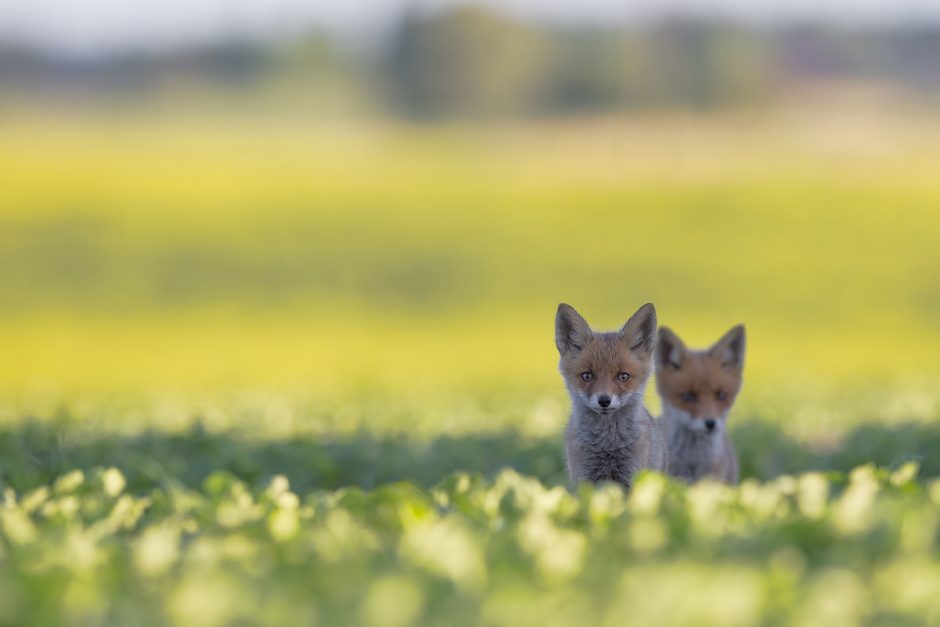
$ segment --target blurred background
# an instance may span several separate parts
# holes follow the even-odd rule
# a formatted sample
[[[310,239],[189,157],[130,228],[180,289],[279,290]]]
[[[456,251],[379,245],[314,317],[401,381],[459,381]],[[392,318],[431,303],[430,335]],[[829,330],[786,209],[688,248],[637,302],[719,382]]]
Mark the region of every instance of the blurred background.
[[[457,625],[916,625],[938,621],[940,490],[940,2],[933,0],[166,0],[0,0],[0,625]],[[629,502],[613,485],[569,491],[561,438],[570,405],[557,369],[553,319],[559,302],[573,304],[595,328],[618,328],[646,301],[691,347],[707,347],[738,322],[747,325],[746,383],[728,422],[745,484],[737,491],[640,479]],[[652,384],[646,404],[660,408]]]
[[[571,302],[595,327],[617,327],[645,301],[656,303],[660,319],[693,345],[706,346],[739,321],[749,328],[747,394],[794,399],[818,394],[856,397],[884,387],[906,415],[934,412],[940,340],[940,5],[890,0],[777,3],[740,1],[424,2],[197,0],[156,3],[36,0],[0,3],[0,392],[9,398],[37,393],[58,395],[254,389],[297,391],[347,404],[508,399],[525,404],[565,403],[552,338],[557,302]]]

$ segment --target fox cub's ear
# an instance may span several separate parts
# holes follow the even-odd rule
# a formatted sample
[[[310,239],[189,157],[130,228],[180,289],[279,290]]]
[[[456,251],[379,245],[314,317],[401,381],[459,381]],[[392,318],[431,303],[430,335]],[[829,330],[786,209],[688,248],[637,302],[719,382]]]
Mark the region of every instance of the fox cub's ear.
[[[627,344],[631,351],[642,355],[652,353],[655,347],[656,341],[657,318],[655,308],[650,302],[640,308],[627,322],[620,331],[620,338]]]
[[[661,327],[659,330],[659,337],[656,349],[656,364],[661,367],[670,366],[676,369],[680,369],[686,357],[687,353],[686,347],[682,341],[672,330],[667,327]]]
[[[723,367],[733,370],[741,370],[744,364],[745,346],[745,326],[739,324],[730,330],[714,345],[709,350],[709,355],[719,360]]]
[[[594,338],[589,325],[585,320],[574,308],[569,305],[563,303],[558,306],[555,325],[555,337],[556,345],[561,355],[582,350]]]

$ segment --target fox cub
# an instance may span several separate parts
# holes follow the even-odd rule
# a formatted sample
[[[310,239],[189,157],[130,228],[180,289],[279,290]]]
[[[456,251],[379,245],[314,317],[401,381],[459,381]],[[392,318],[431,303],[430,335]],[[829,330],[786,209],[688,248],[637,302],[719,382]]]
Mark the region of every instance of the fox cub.
[[[636,473],[646,468],[664,472],[667,466],[667,451],[661,430],[643,405],[645,387],[652,372],[657,323],[655,309],[651,303],[640,308],[618,332],[594,333],[587,322],[569,305],[560,303],[556,316],[556,344],[560,354],[560,369],[572,402],[572,410],[566,432],[566,459],[571,482],[613,480],[629,488]]]
[[[711,348],[701,351],[689,350],[675,333],[665,327],[660,328],[656,357],[657,387],[662,400],[662,414],[660,421],[667,443],[670,459],[669,474],[692,482],[707,476],[735,485],[739,478],[738,463],[735,450],[726,430],[726,419],[741,386],[745,349],[745,330],[742,324],[731,329]]]

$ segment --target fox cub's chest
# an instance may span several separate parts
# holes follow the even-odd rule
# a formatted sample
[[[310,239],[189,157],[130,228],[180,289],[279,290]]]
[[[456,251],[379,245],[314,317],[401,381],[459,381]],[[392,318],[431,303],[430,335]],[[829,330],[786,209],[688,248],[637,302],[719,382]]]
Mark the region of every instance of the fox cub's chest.
[[[635,451],[630,438],[618,428],[596,430],[587,434],[582,443],[588,478],[592,481],[615,481],[626,485],[630,485],[635,464]]]
[[[723,442],[717,434],[699,435],[691,435],[680,432],[679,436],[673,438],[670,448],[670,474],[683,478],[695,481],[707,476],[716,475],[720,472],[723,459]]]
[[[590,481],[614,481],[629,485],[632,478],[632,453],[625,448],[607,450],[593,450],[587,456],[588,473]]]

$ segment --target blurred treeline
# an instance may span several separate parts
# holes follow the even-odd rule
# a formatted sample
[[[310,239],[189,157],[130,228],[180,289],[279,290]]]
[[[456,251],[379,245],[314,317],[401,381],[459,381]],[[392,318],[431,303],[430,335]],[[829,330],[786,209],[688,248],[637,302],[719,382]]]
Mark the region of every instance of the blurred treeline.
[[[128,53],[76,60],[0,44],[0,82],[8,91],[64,89],[133,95],[190,83],[264,93],[263,86],[289,85],[294,96],[331,94],[347,105],[377,109],[413,118],[485,117],[664,107],[698,109],[771,103],[799,96],[799,87],[864,83],[886,87],[927,102],[936,102],[940,93],[940,24],[848,28],[822,24],[783,24],[758,26],[718,19],[678,17],[629,26],[560,26],[527,22],[476,6],[408,15],[370,46],[318,32],[279,41],[228,41],[204,47],[156,54]]]

